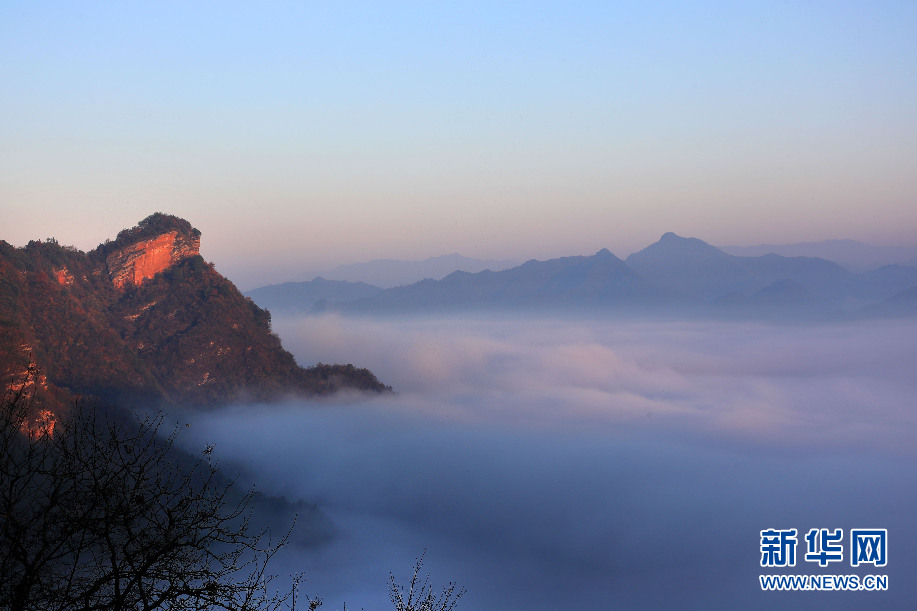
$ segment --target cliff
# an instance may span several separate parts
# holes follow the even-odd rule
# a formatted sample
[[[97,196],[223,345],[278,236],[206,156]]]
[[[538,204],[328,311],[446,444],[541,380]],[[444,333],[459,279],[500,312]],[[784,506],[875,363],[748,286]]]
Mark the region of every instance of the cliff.
[[[121,289],[130,284],[138,286],[185,259],[200,255],[200,232],[183,219],[160,213],[155,213],[140,222],[136,227],[121,231],[114,242],[107,242],[96,249],[100,255],[104,256],[109,275],[114,286]]]
[[[106,261],[111,279],[115,287],[122,288],[128,283],[138,285],[171,267],[182,260],[199,255],[200,241],[199,236],[189,239],[174,230],[150,239],[141,241],[120,249],[107,256]]]
[[[300,367],[271,331],[270,314],[242,295],[233,284],[200,257],[200,233],[182,218],[156,213],[87,254],[53,241],[33,242],[20,249],[0,241],[0,376],[6,387],[22,381],[31,362],[40,372],[42,401],[58,406],[73,395],[91,395],[116,403],[210,406],[236,401],[266,401],[291,393],[324,394],[345,388],[373,391],[387,390],[369,371],[348,365],[322,365],[310,368]]]

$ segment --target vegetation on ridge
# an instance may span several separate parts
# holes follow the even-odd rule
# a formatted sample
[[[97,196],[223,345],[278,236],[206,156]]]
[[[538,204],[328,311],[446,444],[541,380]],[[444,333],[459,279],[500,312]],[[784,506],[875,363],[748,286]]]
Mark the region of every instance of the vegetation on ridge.
[[[128,283],[120,289],[113,285],[106,261],[107,254],[161,232],[177,230],[195,238],[198,232],[182,219],[157,213],[142,221],[137,227],[120,233],[118,239],[87,253],[59,245],[55,240],[35,241],[20,249],[0,241],[0,374],[6,382],[23,373],[33,361],[47,377],[47,393],[62,389],[78,395],[92,395],[114,403],[144,403],[210,406],[233,401],[275,399],[286,393],[324,394],[344,388],[373,391],[391,390],[367,370],[348,365],[323,365],[312,368],[301,368],[270,328],[270,314],[243,295],[198,254],[181,259],[139,285]]]

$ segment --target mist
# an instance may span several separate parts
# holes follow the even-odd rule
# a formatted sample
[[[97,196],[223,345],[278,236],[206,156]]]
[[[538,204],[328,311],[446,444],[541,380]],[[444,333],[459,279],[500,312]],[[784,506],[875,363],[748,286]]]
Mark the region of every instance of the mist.
[[[335,525],[336,536],[327,545],[289,548],[280,568],[306,572],[305,592],[322,596],[328,609],[388,609],[388,573],[406,583],[415,559],[426,550],[424,568],[435,585],[455,581],[468,589],[458,609],[669,608],[904,608],[917,593],[909,578],[917,567],[917,557],[907,544],[917,536],[912,517],[917,504],[914,398],[917,394],[917,323],[903,322],[811,327],[689,322],[621,322],[584,319],[442,318],[415,320],[373,320],[330,315],[275,319],[274,328],[302,365],[339,361],[367,367],[399,392],[389,397],[341,396],[321,401],[292,400],[274,405],[245,405],[189,416],[192,427],[180,439],[190,450],[210,443],[226,472],[239,471],[268,493],[317,504]],[[760,568],[759,530],[791,527],[801,531],[797,566],[782,573],[860,574],[845,561],[823,569],[802,560],[802,535],[810,528],[888,528],[889,566],[864,572],[889,575],[888,592],[761,592],[757,576],[776,570]]]

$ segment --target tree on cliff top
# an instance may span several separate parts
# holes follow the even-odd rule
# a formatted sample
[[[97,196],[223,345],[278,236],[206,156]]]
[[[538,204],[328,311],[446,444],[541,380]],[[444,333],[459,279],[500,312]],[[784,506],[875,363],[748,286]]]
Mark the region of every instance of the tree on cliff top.
[[[181,234],[196,238],[201,237],[201,232],[192,226],[190,222],[177,216],[156,212],[141,220],[135,227],[121,230],[114,241],[109,241],[99,246],[96,250],[106,255],[111,252],[142,240],[155,237],[171,231],[176,231]]]

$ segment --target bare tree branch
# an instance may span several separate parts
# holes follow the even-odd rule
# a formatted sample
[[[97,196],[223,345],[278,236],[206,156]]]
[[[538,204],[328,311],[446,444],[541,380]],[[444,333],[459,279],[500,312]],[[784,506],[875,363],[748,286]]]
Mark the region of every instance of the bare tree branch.
[[[3,398],[0,418],[0,611],[86,611],[131,609],[269,611],[295,607],[291,593],[272,593],[267,565],[287,539],[272,542],[268,531],[253,531],[250,525],[252,493],[237,492],[232,481],[227,483],[209,461],[197,460],[185,465],[173,447],[176,433],[161,435],[162,416],[139,421],[84,405],[50,431],[32,431],[29,427],[29,396],[22,387]]]

